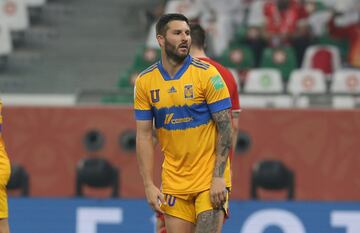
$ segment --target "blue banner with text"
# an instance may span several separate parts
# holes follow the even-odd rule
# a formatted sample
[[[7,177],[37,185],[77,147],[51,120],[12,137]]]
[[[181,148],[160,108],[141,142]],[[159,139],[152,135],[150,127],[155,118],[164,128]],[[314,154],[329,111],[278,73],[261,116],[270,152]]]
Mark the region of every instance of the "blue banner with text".
[[[155,215],[144,199],[83,199],[71,198],[67,199],[45,198],[9,198],[9,219],[11,232],[18,233],[132,233],[155,233]],[[230,219],[224,224],[223,233],[360,233],[360,202],[306,202],[296,201],[290,202],[284,201],[230,201]]]

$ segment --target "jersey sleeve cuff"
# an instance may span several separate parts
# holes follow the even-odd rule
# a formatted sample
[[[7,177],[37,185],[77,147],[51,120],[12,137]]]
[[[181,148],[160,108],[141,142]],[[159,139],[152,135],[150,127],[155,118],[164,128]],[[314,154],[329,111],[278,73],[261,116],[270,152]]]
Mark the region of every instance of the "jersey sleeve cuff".
[[[153,115],[151,110],[135,110],[135,119],[138,120],[151,120],[153,119]]]
[[[226,98],[224,99],[223,99],[219,101],[209,104],[208,105],[211,112],[211,113],[218,112],[225,109],[231,108],[232,105],[231,102],[230,98]]]

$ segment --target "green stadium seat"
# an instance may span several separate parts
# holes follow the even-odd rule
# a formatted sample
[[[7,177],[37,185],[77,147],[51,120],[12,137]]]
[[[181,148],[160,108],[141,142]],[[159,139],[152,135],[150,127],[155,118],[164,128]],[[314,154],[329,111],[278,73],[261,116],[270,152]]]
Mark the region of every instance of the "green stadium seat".
[[[133,88],[132,79],[133,77],[137,77],[137,75],[141,72],[133,70],[135,69],[129,68],[120,73],[117,84],[118,88]]]
[[[261,65],[259,65],[263,68],[275,68],[280,70],[282,77],[283,81],[286,82],[289,78],[290,74],[293,70],[297,68],[297,63],[295,53],[293,49],[294,48],[289,47],[273,48],[268,47],[264,51],[261,58]]]
[[[161,55],[161,51],[160,49],[152,48],[147,48],[145,45],[141,46],[137,49],[134,60],[132,65],[132,69],[140,72],[145,69],[159,60],[160,60]]]
[[[245,39],[247,32],[247,26],[245,25],[240,25],[236,28],[234,36],[234,41],[237,42],[241,42]]]
[[[255,63],[254,59],[254,55],[252,51],[248,46],[244,45],[236,45],[238,46],[231,47],[225,50],[221,57],[220,56],[219,61],[223,66],[236,69],[237,70],[248,69],[253,68]]]

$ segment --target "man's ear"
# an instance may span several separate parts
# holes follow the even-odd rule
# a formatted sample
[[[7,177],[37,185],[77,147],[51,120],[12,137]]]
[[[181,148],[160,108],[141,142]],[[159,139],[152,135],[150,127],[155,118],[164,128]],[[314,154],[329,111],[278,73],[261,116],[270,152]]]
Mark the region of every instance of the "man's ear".
[[[159,34],[159,35],[156,36],[156,38],[160,47],[163,47],[165,42],[165,40],[164,36],[163,36]]]

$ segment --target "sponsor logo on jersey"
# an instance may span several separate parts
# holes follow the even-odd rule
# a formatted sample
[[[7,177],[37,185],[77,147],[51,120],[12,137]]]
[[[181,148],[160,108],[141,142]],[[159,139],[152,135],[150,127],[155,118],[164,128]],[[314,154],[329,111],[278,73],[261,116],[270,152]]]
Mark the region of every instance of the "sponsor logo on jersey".
[[[168,124],[176,124],[189,122],[193,120],[193,118],[191,117],[177,118],[173,119],[174,113],[169,113],[171,114],[166,114],[164,123],[165,125]]]

